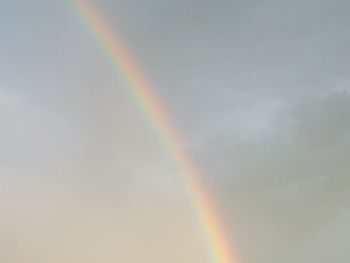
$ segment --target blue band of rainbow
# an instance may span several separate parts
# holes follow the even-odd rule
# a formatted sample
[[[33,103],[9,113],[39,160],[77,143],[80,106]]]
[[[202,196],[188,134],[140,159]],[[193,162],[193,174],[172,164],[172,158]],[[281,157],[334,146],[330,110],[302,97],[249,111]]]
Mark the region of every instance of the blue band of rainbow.
[[[165,149],[170,155],[180,175],[198,219],[205,236],[205,240],[208,245],[211,262],[216,263],[235,263],[236,259],[233,255],[232,248],[225,234],[223,225],[213,203],[212,198],[209,194],[204,184],[197,167],[191,159],[187,152],[183,150],[182,143],[184,142],[177,132],[165,108],[137,66],[132,57],[118,35],[112,31],[101,14],[90,0],[68,0],[78,18],[85,29],[89,33],[108,59],[114,70],[122,79],[131,97],[136,103],[146,120],[153,128]]]

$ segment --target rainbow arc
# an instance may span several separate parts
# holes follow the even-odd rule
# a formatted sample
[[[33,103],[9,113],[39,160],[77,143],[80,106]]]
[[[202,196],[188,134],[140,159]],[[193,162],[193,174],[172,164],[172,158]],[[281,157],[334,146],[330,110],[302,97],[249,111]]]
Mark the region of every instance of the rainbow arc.
[[[106,56],[115,72],[123,81],[130,96],[136,103],[138,107],[145,119],[151,126],[166,150],[169,154],[188,194],[191,203],[208,245],[209,253],[213,263],[235,263],[236,261],[230,244],[225,233],[224,226],[216,209],[213,201],[213,197],[208,192],[198,169],[187,152],[183,150],[182,145],[184,141],[178,133],[166,109],[152,87],[136,64],[135,60],[127,49],[120,36],[113,30],[109,26],[103,16],[93,4],[91,0],[68,0],[78,18],[81,24],[92,37],[97,45]]]

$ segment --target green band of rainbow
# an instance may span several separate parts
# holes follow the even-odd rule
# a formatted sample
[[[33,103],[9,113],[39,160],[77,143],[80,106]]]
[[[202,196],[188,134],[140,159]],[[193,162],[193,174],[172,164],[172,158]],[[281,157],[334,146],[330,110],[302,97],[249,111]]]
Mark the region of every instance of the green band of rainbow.
[[[122,79],[130,95],[137,105],[147,121],[150,123],[166,150],[171,156],[174,163],[177,168],[183,182],[185,188],[188,193],[199,222],[204,233],[210,251],[211,262],[220,263],[235,263],[236,261],[233,256],[232,249],[224,233],[224,227],[213,204],[212,199],[202,181],[198,171],[193,162],[181,145],[183,141],[178,134],[160,100],[148,83],[142,73],[135,64],[134,60],[115,32],[111,30],[101,15],[93,4],[88,0],[69,0],[70,4],[73,8],[80,21],[82,26],[87,30],[104,53],[115,71]]]

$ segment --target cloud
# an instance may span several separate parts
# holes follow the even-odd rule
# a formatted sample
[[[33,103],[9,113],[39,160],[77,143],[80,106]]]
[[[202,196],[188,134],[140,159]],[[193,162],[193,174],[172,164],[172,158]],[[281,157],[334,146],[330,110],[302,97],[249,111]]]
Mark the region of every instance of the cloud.
[[[197,228],[191,209],[184,200],[183,189],[169,164],[169,160],[159,148],[146,129],[140,123],[140,119],[129,120],[123,132],[119,130],[119,136],[129,132],[129,136],[136,137],[132,142],[124,137],[116,138],[117,144],[107,127],[98,127],[108,122],[108,117],[94,121],[95,116],[86,124],[71,122],[71,118],[64,115],[59,110],[46,107],[20,93],[2,89],[0,95],[0,116],[2,123],[0,134],[0,162],[2,163],[0,173],[0,208],[1,212],[0,229],[0,261],[23,262],[100,262],[112,262],[119,261],[138,262],[146,259],[153,262],[163,262],[170,259],[174,262],[206,262],[207,252]],[[110,150],[109,144],[118,145],[117,149]],[[91,127],[91,131],[85,132],[85,127]]]
[[[348,242],[348,238],[344,233],[348,232],[349,228],[346,222],[350,215],[347,207],[350,185],[348,160],[350,145],[350,125],[348,120],[350,116],[350,95],[344,91],[323,96],[306,98],[283,110],[276,112],[272,122],[272,129],[258,140],[241,138],[234,135],[218,136],[203,147],[203,157],[211,174],[217,174],[211,180],[217,183],[222,197],[223,210],[230,214],[229,225],[243,255],[243,261],[252,262],[307,262],[326,259],[343,261],[350,256],[343,248],[343,242]]]
[[[0,158],[4,165],[1,167],[14,165],[20,169],[21,165],[39,163],[47,163],[54,159],[62,157],[70,152],[73,141],[77,139],[74,127],[68,123],[58,115],[30,102],[23,96],[15,92],[11,92],[7,89],[1,89],[0,92],[1,125],[0,140],[2,146],[0,150]]]
[[[189,140],[189,147],[207,170],[208,180],[218,192],[228,228],[236,240],[244,262],[348,262],[347,248],[349,183],[348,175],[349,115],[348,0],[267,1],[157,0],[102,0],[95,2],[113,28],[119,29],[131,52],[154,85],[154,89],[174,117],[177,126]],[[125,94],[125,88],[115,75],[92,40],[81,28],[74,13],[63,4],[40,0],[26,1],[8,1],[0,4],[2,39],[0,47],[3,56],[0,63],[3,85],[0,91],[0,117],[2,122],[0,134],[0,187],[2,219],[0,226],[0,261],[23,262],[101,262],[141,262],[203,262],[205,252],[199,241],[183,192],[167,154],[141,118],[137,108]]]

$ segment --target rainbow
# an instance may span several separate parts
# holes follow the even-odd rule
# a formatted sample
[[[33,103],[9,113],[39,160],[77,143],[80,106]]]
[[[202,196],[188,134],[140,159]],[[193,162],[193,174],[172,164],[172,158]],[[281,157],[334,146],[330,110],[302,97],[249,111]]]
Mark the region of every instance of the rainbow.
[[[226,237],[223,225],[219,218],[211,197],[208,193],[198,170],[188,154],[182,146],[183,141],[177,132],[167,112],[159,99],[130,54],[118,35],[108,25],[102,15],[93,4],[90,0],[68,0],[70,5],[79,19],[81,24],[84,28],[92,37],[96,43],[106,56],[115,72],[123,81],[131,97],[136,103],[146,120],[154,130],[165,149],[171,156],[173,163],[180,175],[187,193],[188,193],[194,210],[203,231],[207,245],[211,262],[220,263],[232,263],[236,262],[230,243]]]

